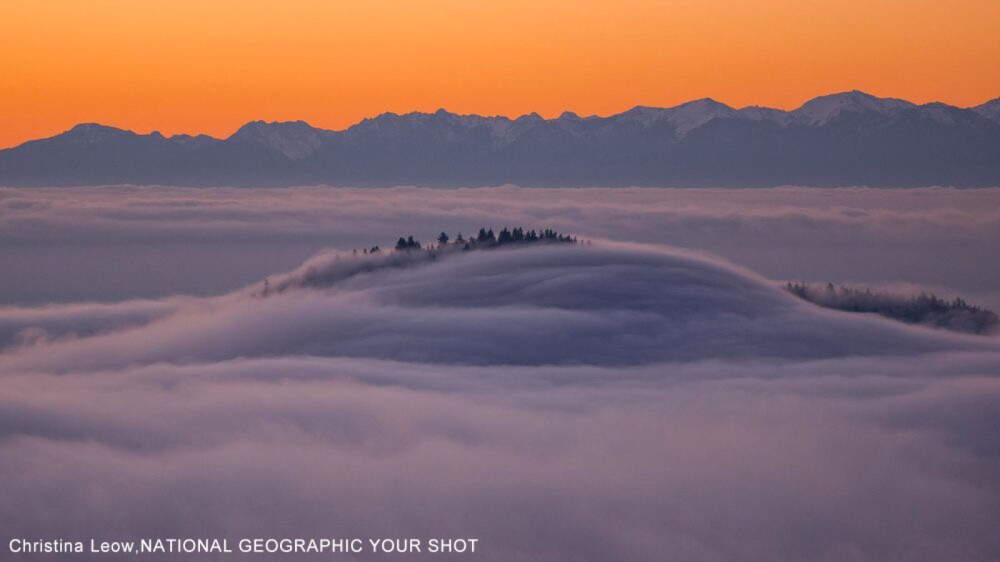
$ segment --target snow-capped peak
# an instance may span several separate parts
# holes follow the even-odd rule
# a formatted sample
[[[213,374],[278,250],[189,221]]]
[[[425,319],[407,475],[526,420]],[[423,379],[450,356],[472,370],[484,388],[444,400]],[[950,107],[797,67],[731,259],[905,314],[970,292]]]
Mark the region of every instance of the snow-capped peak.
[[[313,154],[321,145],[325,135],[325,131],[314,128],[304,121],[276,122],[253,121],[244,125],[232,135],[229,139],[259,144],[270,148],[282,154],[292,160],[301,160]]]
[[[668,119],[674,127],[678,136],[683,136],[690,131],[703,125],[709,121],[718,117],[730,117],[736,114],[733,108],[709,98],[704,98],[679,105],[668,110]]]
[[[821,125],[846,112],[858,112],[871,111],[886,114],[890,114],[903,109],[914,107],[913,103],[904,100],[892,98],[879,98],[857,90],[817,97],[807,102],[790,114],[798,122],[811,125]]]
[[[970,108],[971,110],[988,119],[995,122],[1000,123],[1000,96],[975,107]]]
[[[790,120],[789,113],[782,110],[768,107],[758,106],[747,106],[736,111],[737,116],[743,119],[760,122],[769,121],[774,122],[782,126],[787,125]]]
[[[650,107],[646,106],[636,106],[626,111],[618,116],[620,119],[629,121],[637,124],[643,127],[648,127],[661,119],[665,118],[667,109],[663,108]]]
[[[735,110],[724,104],[708,98],[703,98],[668,108],[659,108],[643,106],[637,106],[621,114],[621,118],[639,125],[644,128],[649,127],[658,122],[665,121],[673,127],[678,138],[718,117],[729,117],[735,115]]]

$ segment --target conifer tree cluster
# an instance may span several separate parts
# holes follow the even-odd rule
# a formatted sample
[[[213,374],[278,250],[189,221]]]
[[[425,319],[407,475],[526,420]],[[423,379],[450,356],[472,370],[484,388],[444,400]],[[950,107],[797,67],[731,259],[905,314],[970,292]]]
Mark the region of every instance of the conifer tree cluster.
[[[523,227],[516,227],[512,229],[505,227],[496,235],[492,229],[482,227],[476,237],[470,239],[465,243],[471,247],[482,246],[488,247],[499,246],[507,244],[548,242],[563,243],[577,243],[577,239],[573,236],[561,234],[551,229],[525,231]]]
[[[505,227],[496,234],[492,228],[481,227],[476,235],[467,238],[458,232],[453,239],[447,232],[442,232],[436,237],[437,244],[424,245],[412,235],[399,237],[394,247],[397,252],[405,252],[417,250],[441,250],[452,247],[456,247],[463,250],[483,249],[515,244],[552,243],[578,243],[578,239],[573,236],[560,233],[552,229],[537,230],[526,230],[522,227],[509,228]],[[380,248],[376,245],[369,249],[361,250],[365,254],[381,252]],[[356,248],[353,253],[358,254]]]
[[[397,242],[395,248],[398,251],[402,250],[421,249],[421,245],[419,241],[416,241],[411,234],[408,238],[400,237]]]
[[[908,296],[835,285],[829,282],[824,286],[813,286],[803,283],[788,282],[785,287],[787,291],[805,300],[827,308],[846,311],[874,313],[909,323],[935,326],[964,332],[982,334],[995,330],[1000,322],[996,313],[990,310],[970,304],[958,297],[950,301],[928,293]]]

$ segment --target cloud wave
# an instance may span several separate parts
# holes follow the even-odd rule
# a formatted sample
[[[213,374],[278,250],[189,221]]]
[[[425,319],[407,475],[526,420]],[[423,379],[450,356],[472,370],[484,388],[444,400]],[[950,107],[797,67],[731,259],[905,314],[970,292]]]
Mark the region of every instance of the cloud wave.
[[[438,259],[321,255],[271,283],[278,289],[262,298],[259,284],[219,297],[45,309],[0,309],[0,326],[44,326],[61,336],[13,343],[0,356],[0,533],[3,537],[360,536],[477,537],[483,560],[991,560],[999,555],[1000,443],[993,430],[1000,400],[1000,345],[995,338],[954,335],[873,317],[828,311],[801,301],[748,270],[699,254],[658,247],[600,242],[594,245],[469,252]]]
[[[325,246],[347,249],[391,244],[401,233],[432,241],[441,230],[469,233],[483,225],[524,225],[530,228],[549,227],[587,237],[671,245],[708,251],[774,279],[863,283],[910,282],[949,297],[957,295],[992,308],[1000,308],[1000,262],[995,261],[995,240],[1000,239],[1000,189],[816,189],[791,187],[772,189],[532,189],[508,187],[476,189],[200,189],[110,187],[66,189],[0,189],[0,261],[8,272],[0,280],[0,292],[6,303],[59,300],[147,298],[176,293],[218,294],[275,272],[286,271]]]

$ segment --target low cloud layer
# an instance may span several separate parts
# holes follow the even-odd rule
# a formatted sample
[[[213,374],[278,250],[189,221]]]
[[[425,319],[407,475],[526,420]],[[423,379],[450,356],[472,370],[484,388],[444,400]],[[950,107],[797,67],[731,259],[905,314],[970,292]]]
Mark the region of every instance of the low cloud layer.
[[[290,274],[272,276],[267,298],[258,283],[222,297],[0,310],[7,345],[0,357],[0,536],[31,538],[242,536],[474,537],[480,539],[479,560],[992,560],[1000,556],[999,440],[994,430],[1000,399],[1000,344],[996,338],[956,335],[868,316],[825,310],[795,298],[753,272],[707,257],[667,248],[600,242],[591,245],[469,252],[434,260],[321,254]]]
[[[441,231],[470,233],[481,226],[524,225],[530,228],[551,228],[593,238],[665,244],[708,251],[774,279],[875,284],[905,282],[1000,309],[1000,263],[995,258],[995,241],[1000,239],[1000,189],[744,189],[529,189],[509,187],[484,189],[198,189],[109,187],[70,189],[0,189],[0,292],[5,304],[94,299],[106,301],[181,293],[222,293],[275,272],[286,271],[324,247],[346,249],[392,244],[399,235],[413,234],[428,242]]]

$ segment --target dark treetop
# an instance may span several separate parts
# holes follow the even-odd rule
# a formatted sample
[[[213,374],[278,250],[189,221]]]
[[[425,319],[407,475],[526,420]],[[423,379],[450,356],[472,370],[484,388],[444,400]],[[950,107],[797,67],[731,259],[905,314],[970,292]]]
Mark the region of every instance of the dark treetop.
[[[785,289],[799,297],[824,307],[845,311],[874,313],[909,323],[926,325],[970,333],[983,334],[994,332],[998,325],[998,316],[993,311],[969,304],[959,297],[949,301],[940,298],[933,294],[906,296],[842,286],[836,287],[830,282],[825,286],[811,286],[807,284],[789,282]]]

